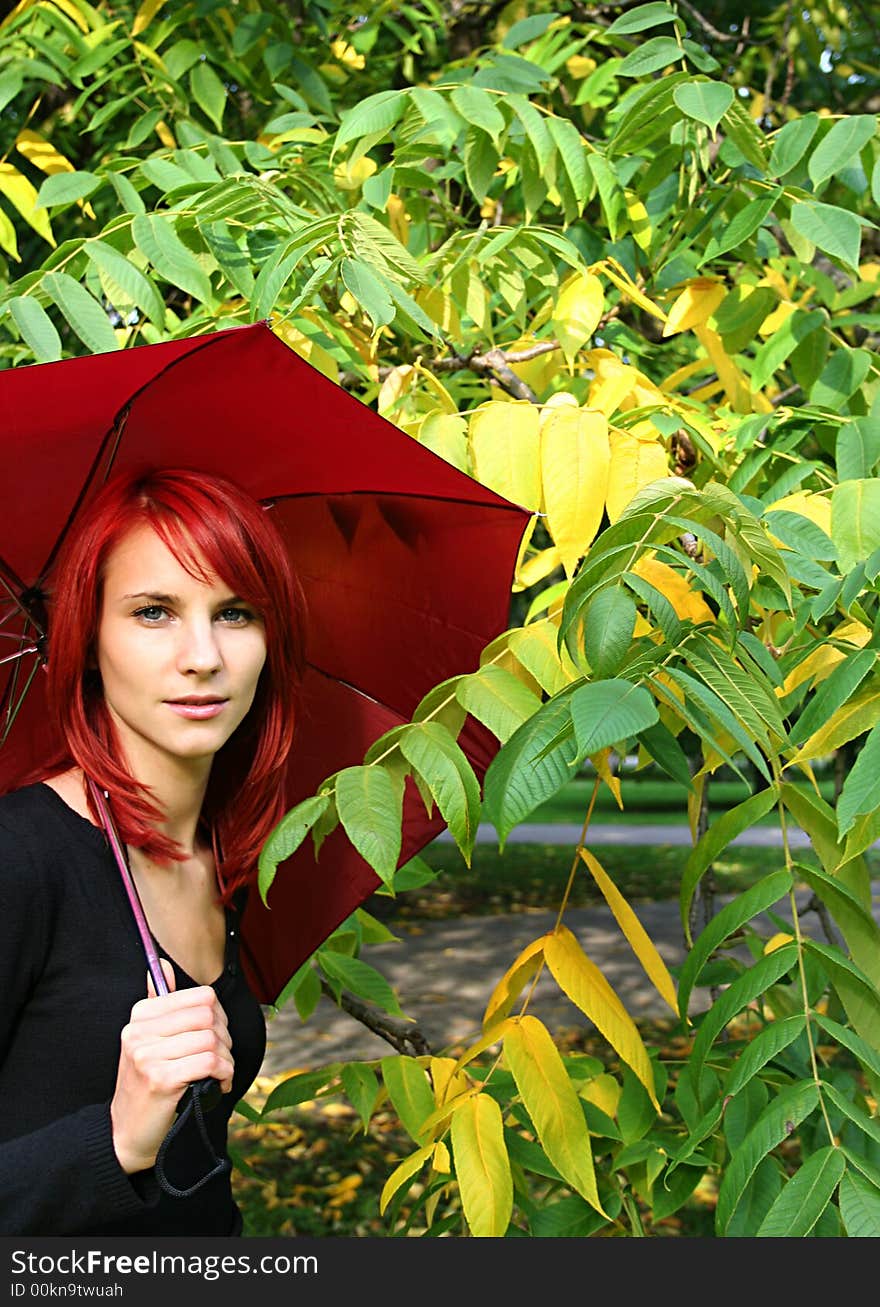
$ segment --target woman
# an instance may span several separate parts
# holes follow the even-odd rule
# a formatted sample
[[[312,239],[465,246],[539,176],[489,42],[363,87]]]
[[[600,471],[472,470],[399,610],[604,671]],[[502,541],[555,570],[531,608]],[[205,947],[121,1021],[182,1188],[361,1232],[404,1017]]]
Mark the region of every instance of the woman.
[[[57,757],[0,802],[0,1234],[238,1235],[242,1222],[231,1193],[226,1137],[230,1113],[259,1070],[265,1049],[264,1019],[237,963],[238,924],[262,843],[283,813],[284,778],[293,730],[293,697],[302,667],[302,600],[269,514],[233,484],[187,470],[156,470],[121,475],[105,486],[71,531],[54,575],[49,609],[48,700],[63,745]],[[100,819],[105,794],[170,992],[157,995],[120,874]],[[209,1111],[187,1086],[213,1079],[223,1097]]]

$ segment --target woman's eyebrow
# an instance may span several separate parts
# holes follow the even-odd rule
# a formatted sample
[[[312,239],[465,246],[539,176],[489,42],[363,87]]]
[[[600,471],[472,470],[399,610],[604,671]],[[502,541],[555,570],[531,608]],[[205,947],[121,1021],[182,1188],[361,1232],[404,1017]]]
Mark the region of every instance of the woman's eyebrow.
[[[138,599],[147,599],[155,602],[168,603],[175,603],[179,602],[179,597],[175,595],[153,592],[136,592],[138,593],[126,594],[121,597],[123,601]]]

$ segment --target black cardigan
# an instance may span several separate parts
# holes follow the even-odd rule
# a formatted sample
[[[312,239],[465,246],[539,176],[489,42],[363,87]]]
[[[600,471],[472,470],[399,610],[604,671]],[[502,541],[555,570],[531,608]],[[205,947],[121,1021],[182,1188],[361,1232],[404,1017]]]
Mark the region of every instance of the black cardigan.
[[[32,785],[0,798],[0,1234],[227,1235],[241,1233],[241,1219],[227,1174],[215,1177],[189,1198],[173,1198],[160,1189],[152,1169],[130,1177],[121,1169],[113,1150],[109,1106],[115,1087],[121,1031],[135,1002],[146,995],[146,961],[123,883],[102,831],[72,809],[47,785]],[[227,1013],[235,1065],[233,1088],[204,1118],[215,1154],[225,1157],[228,1117],[259,1071],[265,1049],[265,1019],[238,966],[239,904],[228,910],[225,966],[214,987]],[[213,1167],[191,1115],[169,1149],[165,1164],[168,1181],[185,1190]],[[177,989],[196,984],[173,960]]]

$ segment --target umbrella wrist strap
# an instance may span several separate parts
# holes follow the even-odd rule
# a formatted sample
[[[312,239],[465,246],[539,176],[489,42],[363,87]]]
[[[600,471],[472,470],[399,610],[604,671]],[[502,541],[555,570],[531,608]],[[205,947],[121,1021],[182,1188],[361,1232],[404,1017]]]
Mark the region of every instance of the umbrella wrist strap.
[[[186,1102],[161,1144],[154,1166],[157,1183],[164,1192],[175,1198],[185,1198],[190,1196],[214,1178],[231,1171],[231,1162],[228,1157],[218,1157],[207,1135],[201,1098],[202,1093],[216,1088],[216,1082],[208,1080],[195,1083],[189,1086],[185,1096]],[[169,1181],[165,1172],[165,1157],[173,1141],[185,1126],[190,1115],[194,1115],[200,1136],[208,1153],[216,1164],[193,1185],[185,1189],[178,1188]]]

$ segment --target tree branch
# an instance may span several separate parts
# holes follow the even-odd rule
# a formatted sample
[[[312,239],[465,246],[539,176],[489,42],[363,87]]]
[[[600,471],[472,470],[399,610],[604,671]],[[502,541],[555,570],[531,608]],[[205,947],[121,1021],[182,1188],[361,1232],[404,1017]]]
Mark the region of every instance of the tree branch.
[[[338,1000],[326,980],[321,979],[321,989],[331,1000],[362,1024],[387,1042],[400,1054],[405,1054],[409,1051],[412,1056],[430,1055],[432,1050],[427,1040],[417,1024],[395,1018],[343,989]]]

